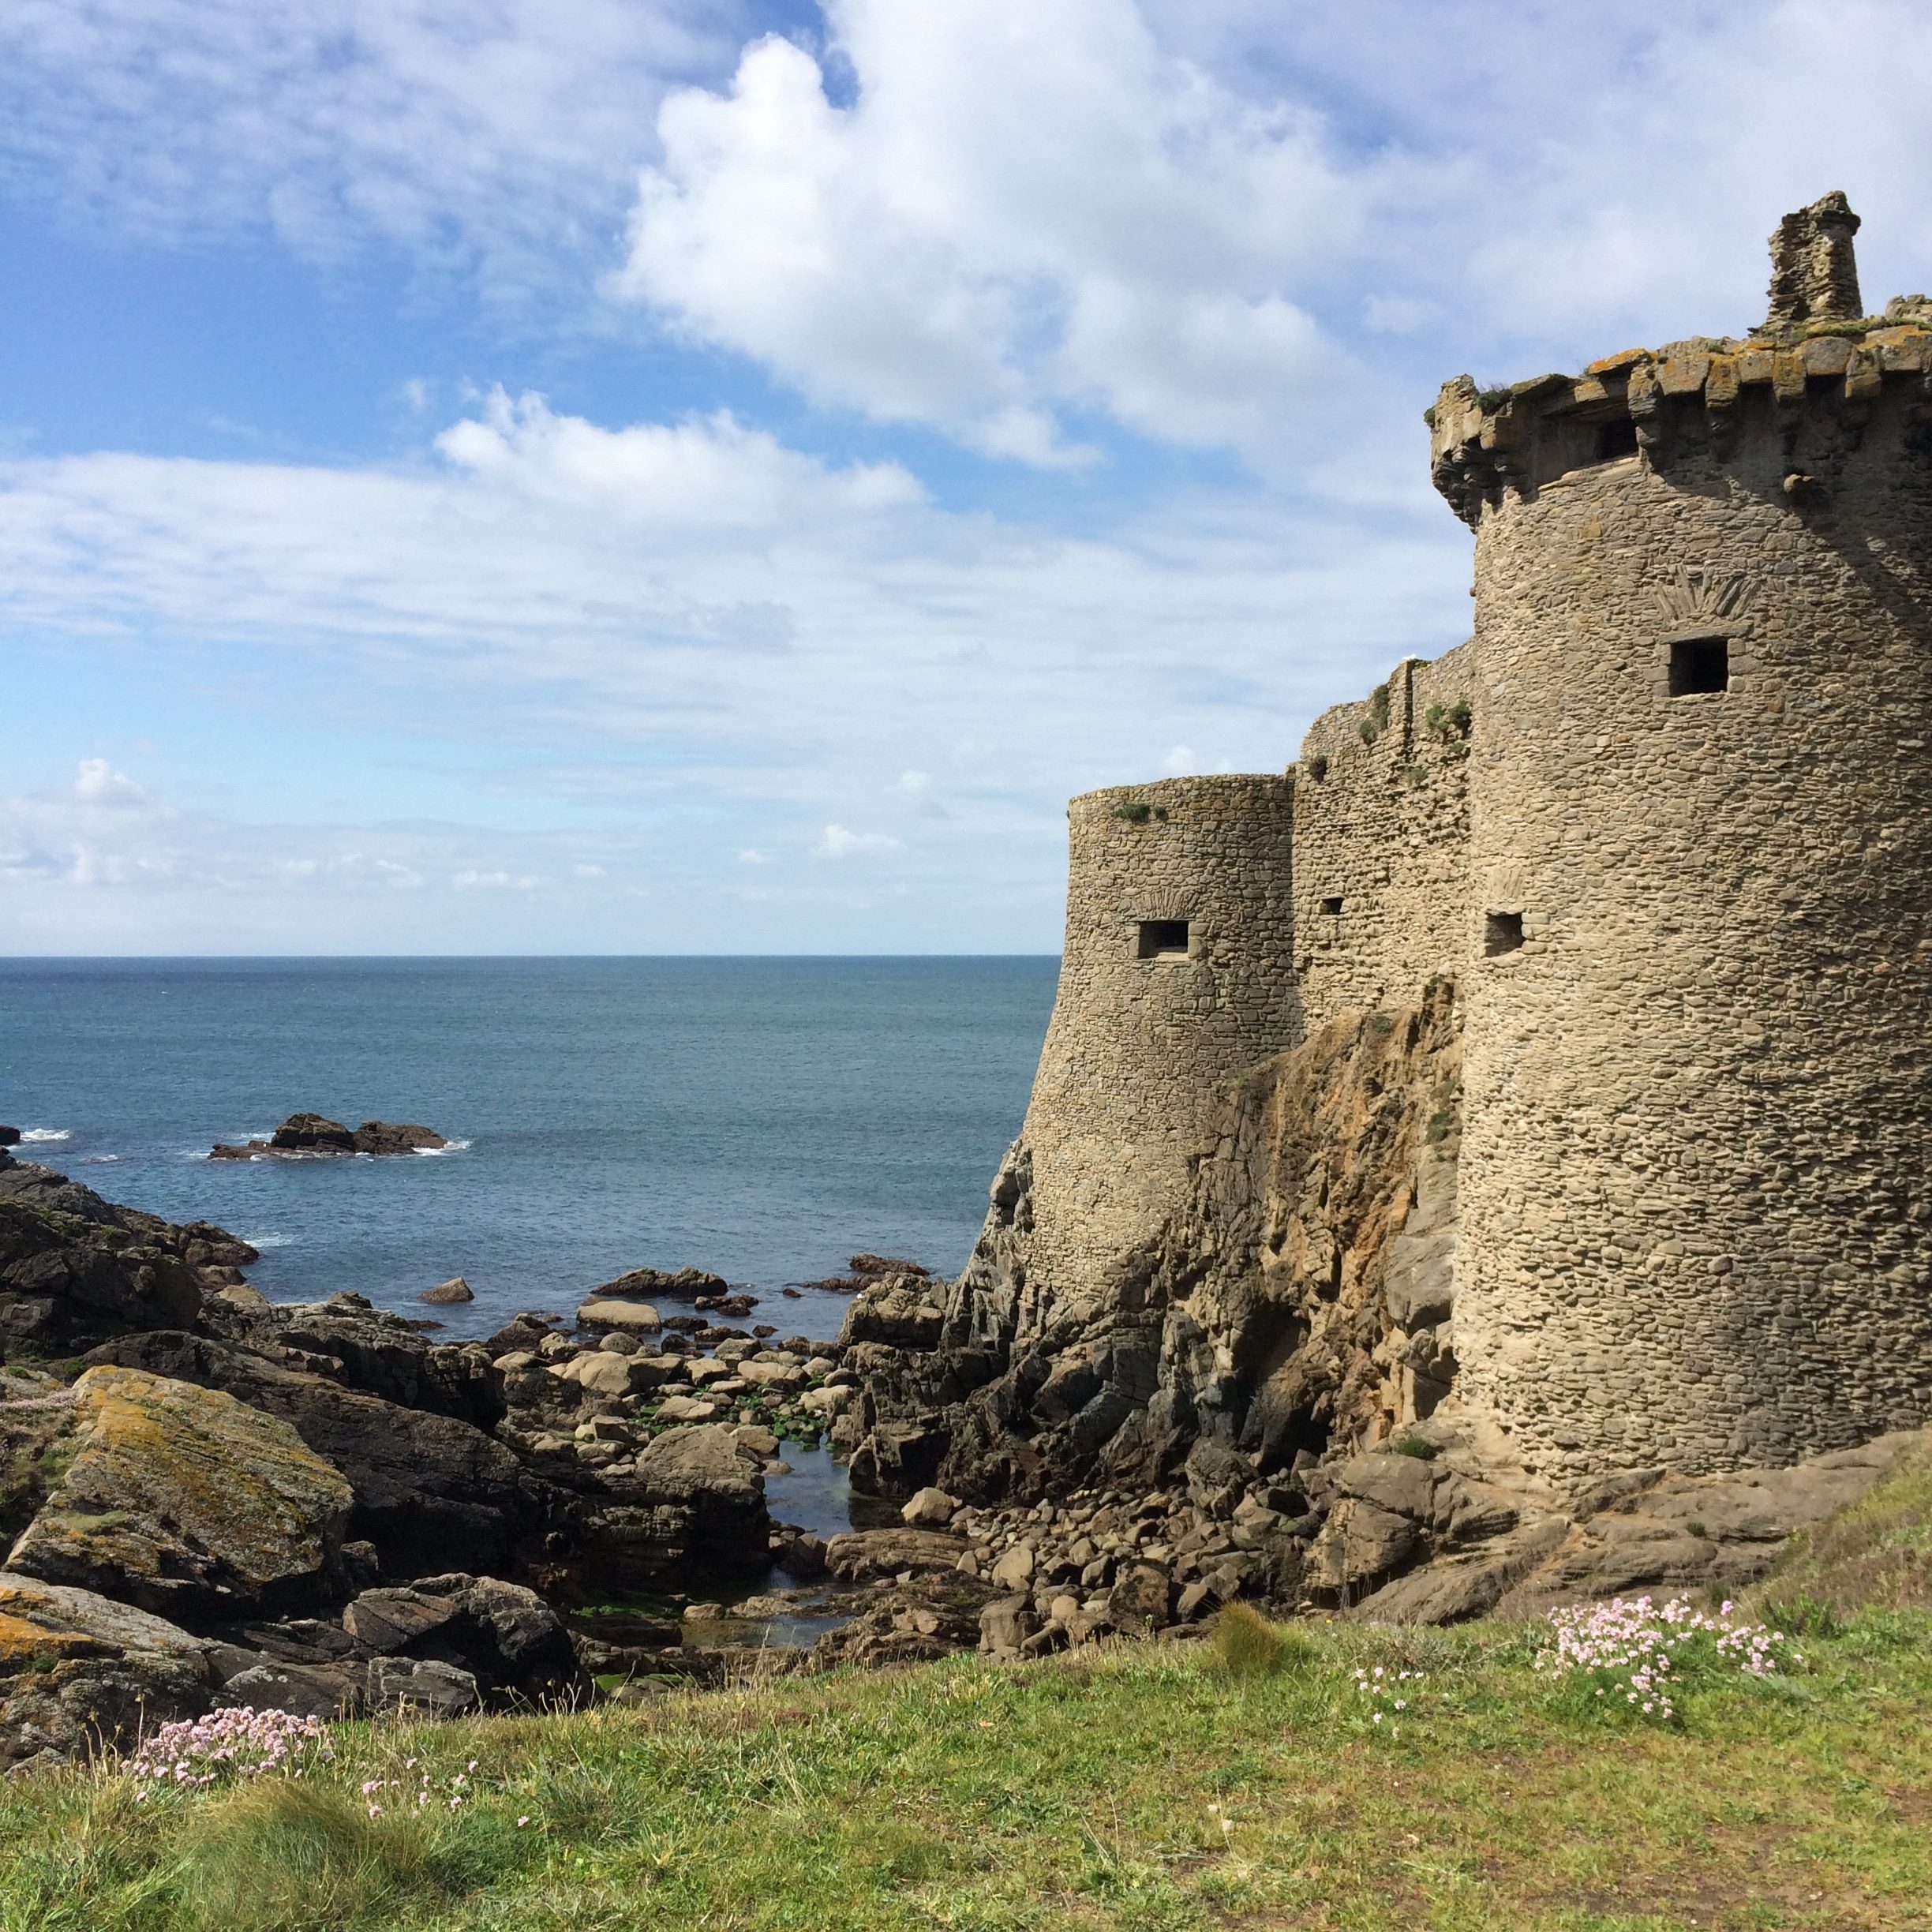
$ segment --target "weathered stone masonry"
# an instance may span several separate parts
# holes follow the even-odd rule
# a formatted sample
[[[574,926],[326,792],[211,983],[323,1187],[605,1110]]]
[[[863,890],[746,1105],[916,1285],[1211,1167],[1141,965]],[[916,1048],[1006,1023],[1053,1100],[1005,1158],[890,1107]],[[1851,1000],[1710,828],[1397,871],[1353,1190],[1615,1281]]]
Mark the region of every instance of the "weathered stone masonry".
[[[1246,1364],[1228,1309],[1302,1309],[1279,1335],[1317,1334],[1324,1181],[1275,1218],[1229,1208],[1232,1150],[1260,1145],[1237,1074],[1370,1013],[1432,1013],[1420,1039],[1445,1039],[1441,987],[1452,982],[1460,1089],[1421,1060],[1374,1261],[1428,1247],[1437,1325],[1417,1342],[1393,1276],[1342,1297],[1383,1371],[1382,1392],[1334,1408],[1335,1424],[1373,1433],[1426,1412],[1413,1391],[1452,1376],[1448,1402],[1492,1447],[1556,1481],[1657,1462],[1691,1471],[1792,1461],[1932,1416],[1932,308],[1915,296],[1860,316],[1850,209],[1833,196],[1780,225],[1768,324],[1747,339],[1697,339],[1485,394],[1460,378],[1430,411],[1435,481],[1476,535],[1475,635],[1434,664],[1406,659],[1372,698],[1318,719],[1288,776],[1178,781],[1075,800],[1066,946],[1059,998],[1028,1115],[947,1324],[994,1372],[1043,1351],[1024,1389],[987,1398],[976,1428],[1026,1430],[1026,1395],[1069,1349],[1101,1361],[1090,1446],[1173,1410],[1252,1443],[1271,1397],[1309,1382],[1286,1342]],[[1353,1114],[1372,1151],[1379,1076],[1367,1061]],[[1341,1065],[1327,1047],[1273,1067],[1277,1082]],[[1091,1339],[1133,1333],[1132,1372],[1107,1368]],[[1447,1148],[1421,1155],[1413,1108],[1435,1106]]]

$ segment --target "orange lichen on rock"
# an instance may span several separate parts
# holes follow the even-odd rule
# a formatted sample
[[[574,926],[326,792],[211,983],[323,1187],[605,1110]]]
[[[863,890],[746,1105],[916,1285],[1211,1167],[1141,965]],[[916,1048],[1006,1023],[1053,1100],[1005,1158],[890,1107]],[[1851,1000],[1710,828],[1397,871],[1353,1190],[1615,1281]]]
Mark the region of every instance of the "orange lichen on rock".
[[[226,1395],[135,1369],[103,1366],[88,1369],[75,1386],[80,1432],[73,1461],[8,1559],[11,1568],[53,1582],[84,1585],[163,1612],[253,1607],[319,1579],[336,1563],[352,1499],[348,1482],[285,1424]]]

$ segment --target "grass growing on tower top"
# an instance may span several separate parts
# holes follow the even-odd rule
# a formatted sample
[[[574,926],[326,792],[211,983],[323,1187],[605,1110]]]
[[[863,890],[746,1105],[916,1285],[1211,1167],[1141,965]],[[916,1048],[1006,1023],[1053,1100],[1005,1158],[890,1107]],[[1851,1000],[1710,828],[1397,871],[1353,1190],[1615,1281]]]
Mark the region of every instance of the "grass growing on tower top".
[[[125,1780],[42,1776],[0,1788],[0,1932],[262,1932],[366,1926],[462,1932],[1046,1928],[1331,1927],[1657,1932],[1666,1927],[1896,1928],[1932,1923],[1932,1617],[1895,1610],[1861,1613],[1807,1648],[1809,1668],[1787,1681],[1725,1683],[1691,1694],[1672,1728],[1611,1719],[1531,1672],[1535,1631],[1499,1625],[1445,1633],[1297,1626],[1292,1668],[1230,1670],[1211,1646],[1127,1644],[1038,1665],[1004,1667],[970,1658],[889,1674],[791,1681],[567,1716],[344,1728],[305,1780],[136,1799]],[[1355,1670],[1410,1671],[1401,1707],[1357,1691]],[[473,1799],[452,1809],[443,1797],[471,1758]]]

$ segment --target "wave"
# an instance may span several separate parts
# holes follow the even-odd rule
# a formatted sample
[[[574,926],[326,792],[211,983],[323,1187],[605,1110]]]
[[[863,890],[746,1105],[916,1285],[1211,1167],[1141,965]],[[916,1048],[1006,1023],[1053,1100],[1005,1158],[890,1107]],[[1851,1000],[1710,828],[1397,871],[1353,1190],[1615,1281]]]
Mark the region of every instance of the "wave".
[[[258,1234],[241,1234],[237,1237],[260,1252],[288,1247],[295,1245],[295,1237],[277,1233],[267,1233]]]
[[[66,1141],[71,1138],[71,1130],[34,1128],[24,1130],[21,1135],[22,1144]]]
[[[436,1157],[455,1154],[469,1149],[473,1144],[469,1139],[456,1138],[449,1140],[444,1146],[440,1148],[418,1148],[411,1151],[420,1155]]]
[[[123,1158],[121,1155],[114,1153],[104,1153],[86,1155],[83,1157],[81,1164],[110,1164],[120,1162]]]

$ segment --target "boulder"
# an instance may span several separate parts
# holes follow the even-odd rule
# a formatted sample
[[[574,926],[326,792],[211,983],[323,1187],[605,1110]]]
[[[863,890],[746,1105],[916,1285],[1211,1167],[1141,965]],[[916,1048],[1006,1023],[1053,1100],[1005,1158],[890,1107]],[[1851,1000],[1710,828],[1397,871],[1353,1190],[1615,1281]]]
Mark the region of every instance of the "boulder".
[[[344,1125],[313,1113],[299,1113],[289,1118],[271,1136],[270,1148],[281,1151],[347,1155],[356,1151],[356,1135]]]
[[[473,1301],[475,1297],[464,1277],[457,1275],[422,1292],[418,1297],[422,1302],[439,1305],[461,1305]]]
[[[904,1505],[900,1511],[903,1521],[914,1527],[943,1529],[950,1522],[953,1515],[960,1507],[960,1500],[938,1487],[929,1486],[917,1492]]]
[[[464,1421],[402,1407],[347,1388],[318,1373],[289,1369],[250,1352],[178,1331],[159,1331],[105,1345],[86,1359],[124,1362],[230,1394],[291,1426],[309,1448],[342,1472],[354,1498],[350,1533],[375,1545],[386,1573],[395,1577],[507,1563],[520,1540],[540,1525],[545,1513],[545,1491],[504,1445]]]
[[[142,1728],[198,1713],[209,1701],[211,1645],[159,1617],[85,1589],[50,1583],[0,1570],[0,1773],[30,1765],[84,1760],[99,1747],[128,1744]]]
[[[989,1581],[995,1586],[1012,1589],[1027,1584],[1032,1577],[1035,1565],[1035,1552],[1031,1544],[1021,1542],[1004,1553],[994,1564],[989,1574]]]
[[[556,1379],[575,1384],[588,1393],[610,1398],[623,1398],[633,1393],[656,1385],[656,1379],[650,1370],[631,1357],[616,1353],[593,1349],[564,1362],[551,1365],[549,1372]]]
[[[878,1576],[894,1576],[908,1571],[935,1573],[954,1571],[966,1546],[963,1539],[927,1530],[888,1526],[845,1533],[829,1538],[825,1547],[825,1563],[833,1574],[844,1580],[860,1580]]]
[[[721,1405],[717,1402],[687,1396],[669,1396],[659,1404],[657,1413],[661,1419],[680,1424],[704,1424],[712,1422],[720,1413]]]
[[[487,1696],[515,1696],[532,1702],[564,1694],[578,1677],[576,1655],[566,1628],[541,1597],[527,1588],[496,1578],[458,1573],[419,1579],[406,1588],[368,1590],[353,1601],[343,1612],[343,1626],[365,1648],[384,1655],[439,1661],[463,1670]]]
[[[369,1665],[365,1680],[366,1701],[372,1709],[395,1711],[404,1716],[450,1719],[477,1710],[482,1702],[479,1686],[470,1672],[440,1661],[384,1657]]]
[[[690,1267],[669,1273],[646,1267],[632,1270],[593,1290],[590,1300],[635,1300],[661,1299],[688,1301],[727,1295],[730,1291],[729,1284],[719,1276]]]
[[[221,1685],[220,1704],[258,1710],[282,1710],[296,1716],[331,1720],[360,1717],[366,1708],[366,1668],[356,1664],[305,1664],[269,1660],[249,1666],[226,1678]]]
[[[631,1332],[657,1332],[664,1325],[657,1309],[643,1301],[606,1297],[601,1295],[586,1301],[577,1310],[578,1325],[589,1329],[616,1329]]]
[[[803,1390],[809,1378],[802,1365],[747,1361],[738,1365],[737,1373],[741,1379],[755,1387],[766,1387],[783,1391]]]
[[[1373,1452],[1350,1458],[1336,1473],[1336,1483],[1345,1495],[1365,1499],[1383,1510],[1426,1526],[1434,1519],[1434,1499],[1443,1475],[1433,1462],[1419,1457],[1391,1452]]]
[[[15,1127],[9,1125],[0,1125],[0,1148],[20,1144],[22,1137],[21,1130]]]
[[[595,1578],[617,1586],[647,1586],[680,1569],[724,1573],[763,1567],[768,1560],[770,1523],[755,1459],[743,1453],[731,1428],[719,1423],[671,1428],[638,1451],[631,1470],[610,1485],[619,1502],[595,1511],[586,1523],[583,1556]]]
[[[1145,1634],[1164,1627],[1168,1623],[1172,1582],[1168,1571],[1158,1563],[1136,1559],[1121,1566],[1107,1600],[1107,1617],[1115,1627],[1126,1633]]]
[[[944,1321],[942,1286],[923,1275],[886,1275],[867,1282],[849,1306],[839,1339],[842,1347],[868,1342],[923,1352],[937,1346]]]
[[[96,1590],[158,1613],[214,1616],[290,1603],[335,1586],[353,1497],[348,1481],[285,1423],[223,1393],[133,1368],[95,1365],[75,1383],[77,1433],[73,1460],[8,1556],[10,1569],[46,1581]]]
[[[980,1614],[981,1648],[996,1655],[1018,1656],[1024,1644],[1036,1632],[1039,1626],[1029,1598],[1023,1594],[1009,1595],[985,1606]]]
[[[1416,1521],[1363,1499],[1346,1496],[1332,1510],[1310,1550],[1309,1581],[1316,1588],[1345,1594],[1366,1583],[1372,1583],[1390,1574],[1415,1550],[1421,1536]]]

